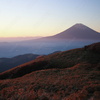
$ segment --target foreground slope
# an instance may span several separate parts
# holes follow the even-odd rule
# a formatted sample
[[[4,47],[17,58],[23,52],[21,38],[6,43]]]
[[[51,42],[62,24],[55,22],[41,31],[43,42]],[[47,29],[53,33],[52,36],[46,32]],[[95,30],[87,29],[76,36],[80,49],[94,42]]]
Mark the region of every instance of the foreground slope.
[[[25,64],[12,69],[0,74],[0,79],[4,79],[6,80],[0,80],[0,99],[3,100],[99,100],[100,96],[100,43],[96,43],[91,45],[90,45],[83,48],[71,50],[63,52],[58,52],[60,53],[53,54],[46,56],[40,57],[35,60]],[[12,79],[7,79],[8,78],[14,78]]]

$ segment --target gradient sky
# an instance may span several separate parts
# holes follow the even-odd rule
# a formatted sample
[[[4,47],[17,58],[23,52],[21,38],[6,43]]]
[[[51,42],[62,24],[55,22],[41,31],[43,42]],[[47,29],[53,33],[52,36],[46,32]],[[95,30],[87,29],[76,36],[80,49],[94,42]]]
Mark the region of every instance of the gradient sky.
[[[0,37],[17,37],[36,36],[48,36],[53,35],[65,30],[71,26],[77,23],[82,23],[99,32],[100,32],[100,0],[0,0]]]

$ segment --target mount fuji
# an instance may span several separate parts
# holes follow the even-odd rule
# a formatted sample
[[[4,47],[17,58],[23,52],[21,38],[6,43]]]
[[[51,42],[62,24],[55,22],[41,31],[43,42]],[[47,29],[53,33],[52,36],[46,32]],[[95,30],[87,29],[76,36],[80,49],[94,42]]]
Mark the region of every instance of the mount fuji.
[[[45,37],[49,39],[49,38],[53,39],[51,38],[60,39],[67,39],[65,40],[69,39],[67,40],[71,39],[72,41],[72,39],[81,40],[100,40],[100,33],[99,33],[94,30],[90,28],[85,25],[81,24],[76,24],[74,25],[68,29],[64,31],[53,36],[47,37]]]

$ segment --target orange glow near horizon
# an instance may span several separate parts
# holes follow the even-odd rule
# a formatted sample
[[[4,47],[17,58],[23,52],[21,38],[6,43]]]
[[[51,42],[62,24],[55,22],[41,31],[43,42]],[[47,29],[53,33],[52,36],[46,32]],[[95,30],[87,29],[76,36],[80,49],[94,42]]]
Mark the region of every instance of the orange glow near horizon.
[[[93,29],[98,32],[100,32],[100,10],[100,0],[74,0],[62,0],[64,1],[58,0],[8,0],[0,0],[0,37],[25,37],[44,36],[51,36],[61,32],[67,29],[73,25],[77,23],[81,23]]]
[[[66,28],[66,27],[56,27],[56,28],[55,27],[53,28],[52,26],[52,29],[49,29],[49,27],[43,30],[43,29],[40,29],[44,27],[39,28],[39,30],[31,30],[30,29],[28,30],[28,29],[25,29],[25,30],[18,30],[14,32],[14,30],[12,31],[11,29],[10,31],[2,31],[0,33],[2,33],[2,34],[0,34],[0,38],[7,38],[8,37],[10,38],[10,37],[13,37],[14,38],[14,37],[38,37],[39,36],[45,37],[45,36],[51,36],[59,33],[69,28],[69,27]],[[71,26],[70,26],[71,27]],[[54,28],[55,28],[55,29]],[[30,30],[30,31],[29,30]],[[36,33],[36,34],[35,34]]]

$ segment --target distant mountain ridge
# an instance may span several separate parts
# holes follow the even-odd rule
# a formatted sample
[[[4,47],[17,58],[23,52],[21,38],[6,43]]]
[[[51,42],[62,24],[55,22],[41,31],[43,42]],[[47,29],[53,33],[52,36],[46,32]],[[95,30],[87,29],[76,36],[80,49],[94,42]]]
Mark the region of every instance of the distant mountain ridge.
[[[0,37],[0,42],[11,42],[24,41],[34,39],[43,38],[39,36],[40,37]]]
[[[17,66],[30,61],[35,59],[35,58],[39,56],[40,55],[34,54],[22,54],[24,55],[19,55],[12,58],[0,58],[0,72],[2,72],[15,67],[16,66]]]

